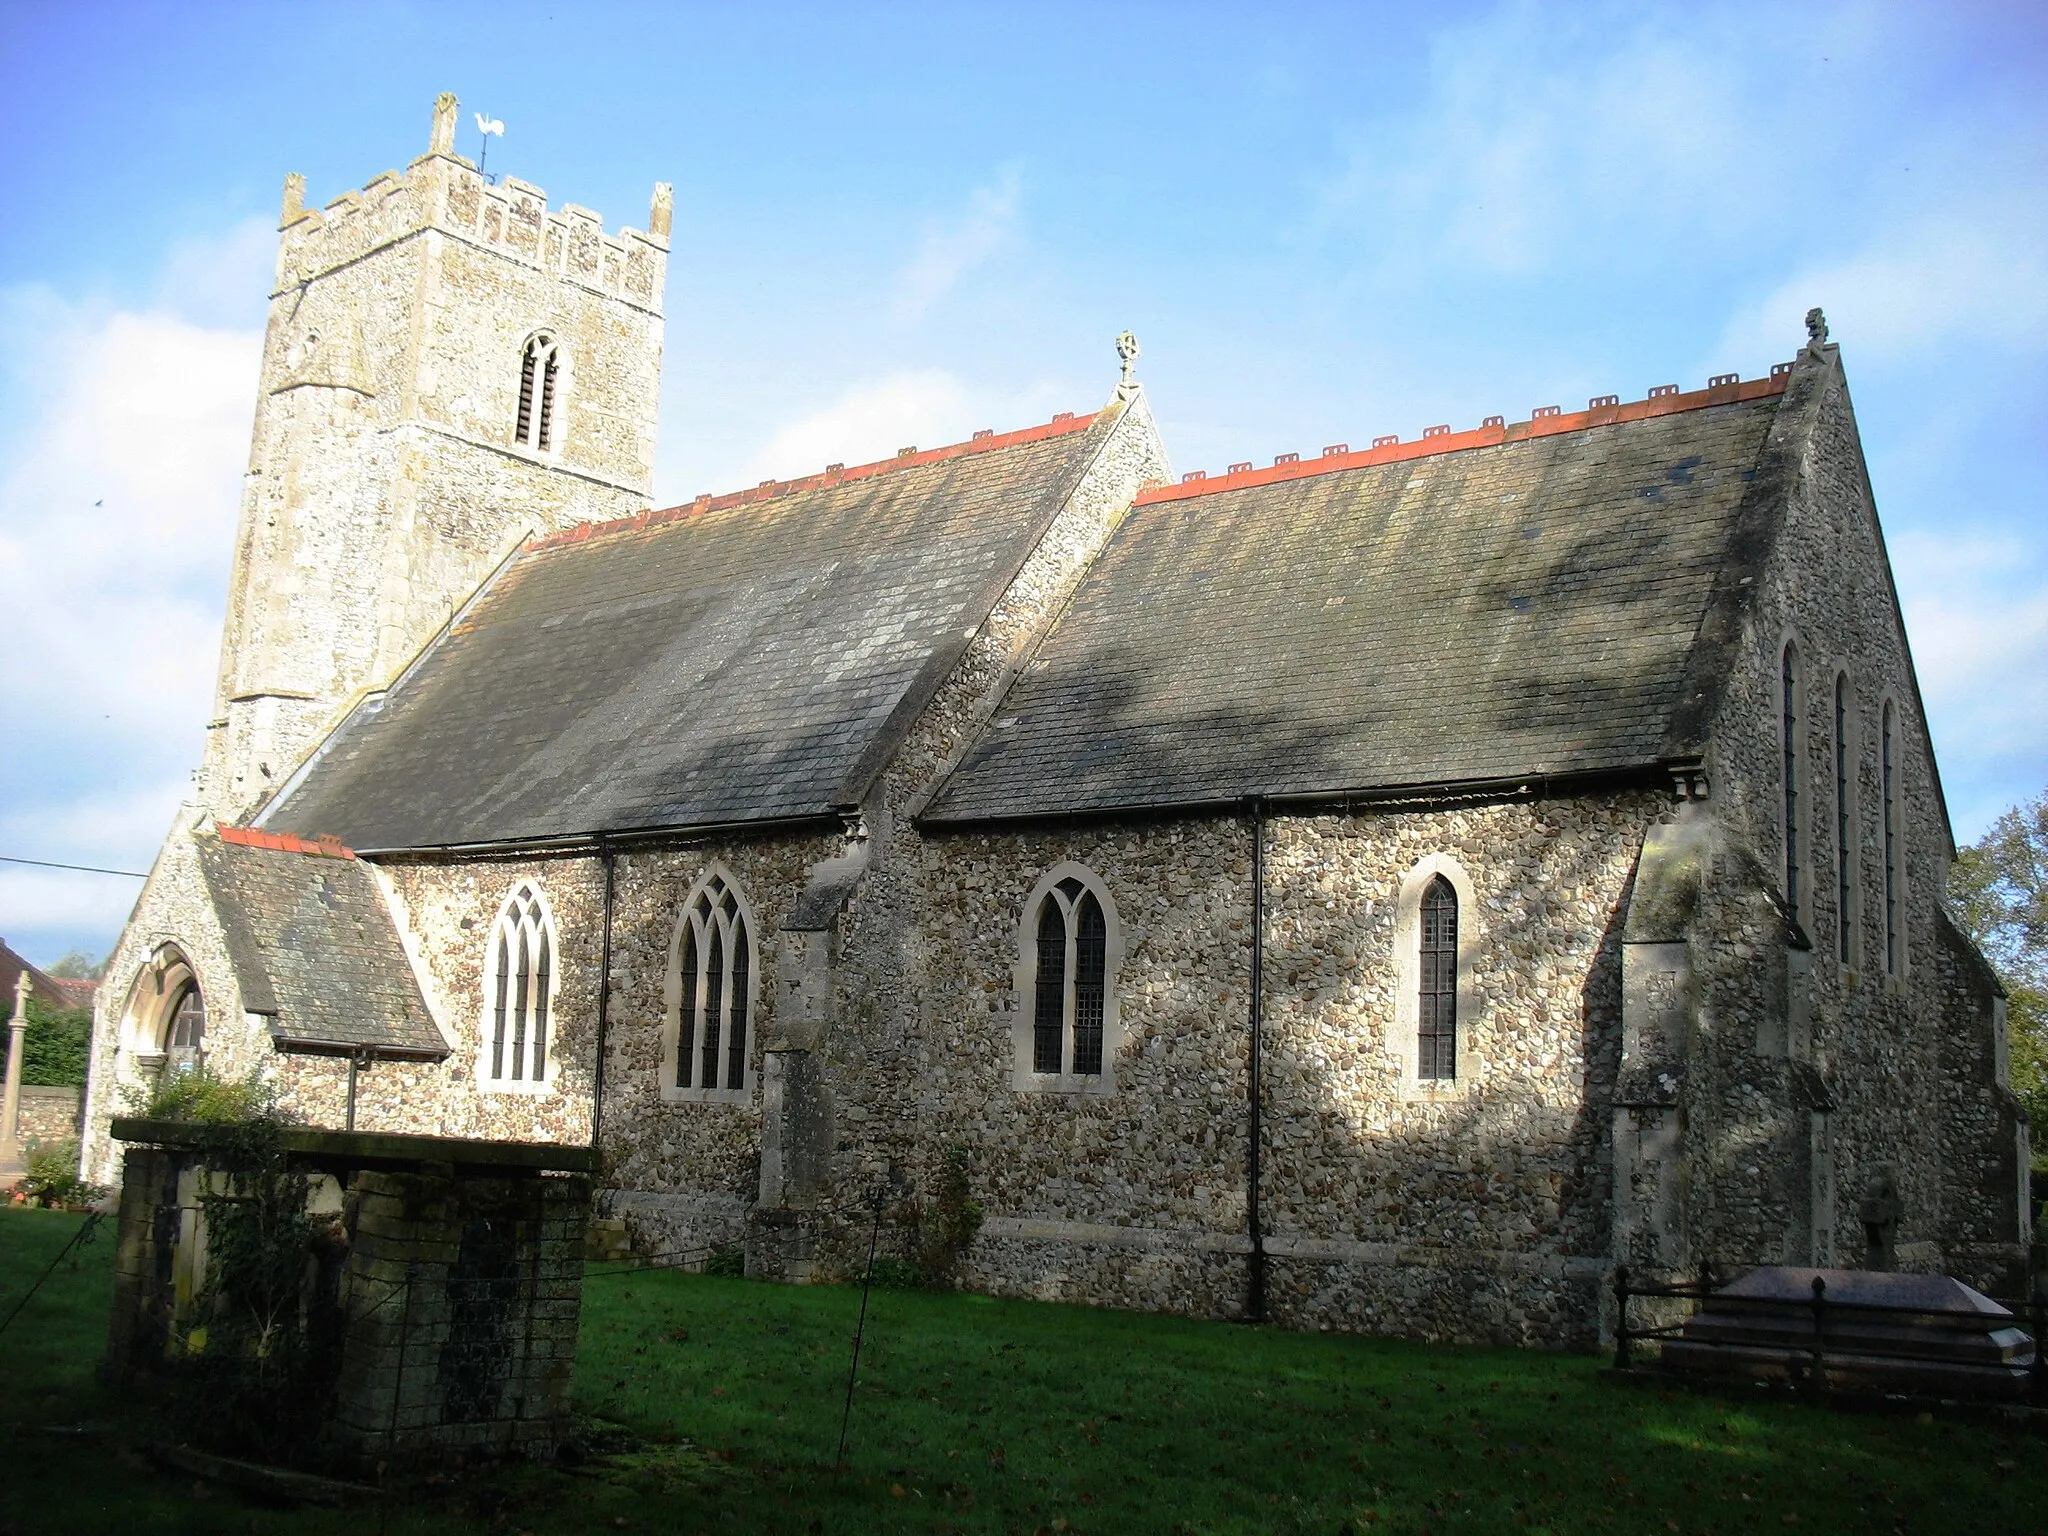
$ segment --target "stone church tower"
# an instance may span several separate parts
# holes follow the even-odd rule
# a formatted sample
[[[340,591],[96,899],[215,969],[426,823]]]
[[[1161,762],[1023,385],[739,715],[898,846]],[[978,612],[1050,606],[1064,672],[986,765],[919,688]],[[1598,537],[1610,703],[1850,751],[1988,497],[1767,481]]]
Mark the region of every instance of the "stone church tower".
[[[430,150],[401,173],[390,172],[316,210],[303,207],[303,177],[289,176],[217,686],[198,798],[204,811],[235,821],[279,788],[335,721],[392,681],[523,538],[643,509],[651,492],[672,192],[658,184],[646,229],[607,234],[597,213],[572,204],[551,213],[541,190],[509,176],[488,179],[454,151],[458,104],[446,93],[436,103]]]

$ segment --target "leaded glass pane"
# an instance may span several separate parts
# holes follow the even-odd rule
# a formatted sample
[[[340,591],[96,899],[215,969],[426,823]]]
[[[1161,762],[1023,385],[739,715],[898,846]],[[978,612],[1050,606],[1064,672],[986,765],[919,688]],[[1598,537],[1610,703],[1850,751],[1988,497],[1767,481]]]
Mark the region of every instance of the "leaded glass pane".
[[[732,925],[733,939],[733,958],[726,1082],[727,1089],[741,1089],[744,1085],[744,1073],[747,1045],[747,1028],[750,993],[749,946],[744,920],[735,911]]]
[[[1105,1001],[1106,930],[1100,905],[1091,893],[1082,896],[1077,913],[1074,1070],[1076,1074],[1099,1075],[1102,1071]]]
[[[1442,875],[1434,877],[1424,895],[1421,909],[1420,986],[1418,1021],[1418,1076],[1425,1079],[1447,1079],[1456,1076],[1456,1010],[1458,919],[1456,893]]]
[[[1034,1072],[1057,1073],[1062,1069],[1066,956],[1066,925],[1059,901],[1050,893],[1043,902],[1038,929],[1034,1029]]]

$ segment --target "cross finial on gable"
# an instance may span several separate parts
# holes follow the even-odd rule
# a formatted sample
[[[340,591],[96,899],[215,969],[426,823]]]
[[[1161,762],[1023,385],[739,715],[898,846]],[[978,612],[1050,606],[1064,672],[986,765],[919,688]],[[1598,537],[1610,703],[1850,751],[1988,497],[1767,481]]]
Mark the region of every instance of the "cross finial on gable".
[[[1133,373],[1135,360],[1140,355],[1140,346],[1133,332],[1125,330],[1116,338],[1116,348],[1121,364],[1121,384],[1127,387],[1134,383]]]
[[[1806,312],[1805,323],[1809,338],[1809,345],[1817,347],[1826,344],[1828,337],[1828,328],[1821,308],[1815,307]]]

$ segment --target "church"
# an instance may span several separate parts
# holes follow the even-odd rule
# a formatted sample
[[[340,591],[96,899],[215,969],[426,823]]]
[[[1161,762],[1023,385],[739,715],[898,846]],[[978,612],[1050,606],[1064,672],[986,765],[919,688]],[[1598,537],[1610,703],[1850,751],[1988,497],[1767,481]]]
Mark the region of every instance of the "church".
[[[323,1127],[598,1145],[637,1252],[666,1263],[740,1251],[748,1274],[794,1281],[857,1274],[871,1239],[906,1257],[950,1178],[983,1213],[947,1274],[965,1289],[1324,1329],[1570,1346],[1597,1340],[1615,1266],[1654,1278],[1747,1262],[1857,1264],[1876,1240],[1896,1264],[2001,1290],[2024,1261],[2029,1128],[2007,1085],[2004,996],[1941,902],[1954,844],[1839,351],[1816,310],[1790,362],[1708,381],[1173,476],[1125,335],[1106,405],[657,510],[650,507],[672,199],[657,185],[645,229],[621,229],[454,154],[455,99],[439,99],[427,154],[316,210],[288,177],[213,718],[202,765],[115,952],[98,1004],[85,1165],[99,1179],[119,1172],[107,1126],[166,1072],[261,1073],[290,1115]],[[1896,1215],[1867,1233],[1870,1190]]]

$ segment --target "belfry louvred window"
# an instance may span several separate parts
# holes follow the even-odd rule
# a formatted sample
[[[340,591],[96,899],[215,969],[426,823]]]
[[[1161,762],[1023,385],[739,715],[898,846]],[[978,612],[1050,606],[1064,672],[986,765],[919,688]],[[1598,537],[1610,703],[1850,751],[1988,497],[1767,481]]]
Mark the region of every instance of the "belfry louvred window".
[[[752,938],[741,902],[722,876],[713,876],[700,887],[685,913],[676,951],[680,997],[674,1084],[676,1088],[737,1091],[746,1088],[749,1020],[753,993]]]
[[[1442,1080],[1456,1078],[1458,903],[1455,889],[1443,875],[1433,877],[1423,896],[1420,912],[1420,946],[1417,1075],[1421,1079]]]
[[[554,941],[552,923],[534,886],[522,883],[506,902],[493,928],[487,960],[486,1076],[491,1082],[537,1084],[546,1081],[554,979]]]
[[[550,451],[554,445],[559,370],[559,350],[554,338],[542,333],[528,340],[523,355],[514,439],[519,445],[544,452]]]
[[[1107,989],[1107,924],[1100,901],[1078,878],[1061,880],[1043,898],[1038,915],[1033,1014],[1033,1071],[1042,1074],[1101,1076],[1103,1071]]]

